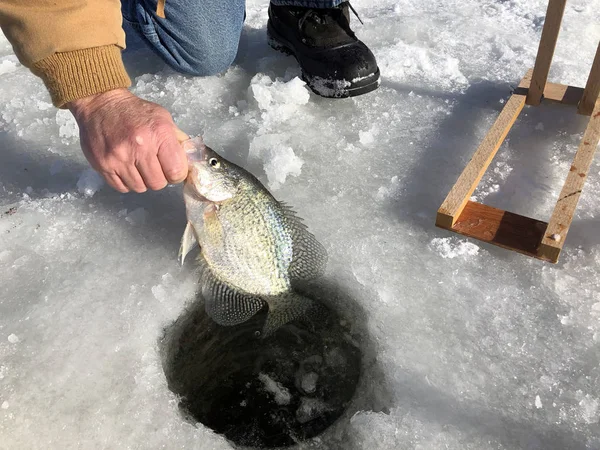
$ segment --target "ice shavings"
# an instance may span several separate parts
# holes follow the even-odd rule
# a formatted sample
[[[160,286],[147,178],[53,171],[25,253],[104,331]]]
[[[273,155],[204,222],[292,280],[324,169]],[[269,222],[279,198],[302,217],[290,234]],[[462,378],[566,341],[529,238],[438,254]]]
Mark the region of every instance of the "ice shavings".
[[[434,50],[416,44],[409,44],[399,40],[397,43],[387,48],[378,55],[378,63],[381,71],[387,78],[406,83],[414,83],[427,86],[430,88],[435,87],[450,89],[461,89],[467,86],[468,81],[460,69],[460,62],[457,58],[442,54]]]
[[[480,247],[474,243],[462,240],[457,240],[449,237],[447,238],[436,238],[432,239],[430,244],[433,250],[439,253],[442,258],[449,259],[453,259],[460,256],[466,257],[471,256],[476,256],[479,252]]]
[[[582,418],[585,422],[589,424],[596,423],[600,420],[600,414],[599,407],[600,403],[598,399],[591,397],[588,393],[579,403]]]
[[[324,95],[331,97],[339,96],[341,92],[348,88],[352,85],[351,81],[318,77],[319,76],[313,76],[310,81],[311,84],[316,90]]]
[[[266,391],[273,395],[275,402],[280,405],[288,405],[291,400],[291,395],[288,389],[278,382],[266,374],[261,372],[258,376],[259,379],[263,384]]]

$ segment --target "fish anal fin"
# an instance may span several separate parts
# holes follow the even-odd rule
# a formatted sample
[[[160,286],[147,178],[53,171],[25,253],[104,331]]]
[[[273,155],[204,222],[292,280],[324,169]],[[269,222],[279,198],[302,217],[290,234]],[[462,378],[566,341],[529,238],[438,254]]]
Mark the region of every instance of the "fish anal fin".
[[[266,300],[269,306],[269,311],[262,332],[262,337],[265,338],[272,334],[282,326],[299,318],[306,315],[307,311],[316,304],[310,299],[291,291],[277,296],[268,297]]]
[[[229,326],[237,325],[248,320],[261,310],[265,304],[260,298],[240,292],[234,288],[216,278],[208,268],[205,268],[202,273],[201,284],[202,294],[205,301],[205,308],[206,312],[218,325]]]

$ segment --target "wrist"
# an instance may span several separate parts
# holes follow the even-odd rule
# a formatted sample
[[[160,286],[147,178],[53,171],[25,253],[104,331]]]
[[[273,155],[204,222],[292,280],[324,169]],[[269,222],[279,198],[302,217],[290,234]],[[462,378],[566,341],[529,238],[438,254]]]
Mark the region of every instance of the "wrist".
[[[119,88],[73,100],[65,105],[76,118],[93,111],[105,105],[133,95],[126,88]]]

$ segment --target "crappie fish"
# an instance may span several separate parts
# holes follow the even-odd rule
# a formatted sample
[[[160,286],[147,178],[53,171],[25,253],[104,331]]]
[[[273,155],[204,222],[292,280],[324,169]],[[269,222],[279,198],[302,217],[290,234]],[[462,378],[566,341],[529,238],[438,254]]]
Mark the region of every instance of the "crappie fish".
[[[182,265],[188,252],[199,244],[201,254],[199,260],[202,270],[200,285],[207,313],[220,325],[235,325],[246,321],[268,304],[269,309],[262,336],[267,336],[281,326],[303,315],[312,307],[312,300],[293,292],[292,281],[313,279],[321,275],[325,268],[327,256],[324,248],[289,207],[275,199],[265,187],[249,172],[225,159],[204,144],[200,137],[183,142],[188,156],[189,172],[184,187],[184,198],[188,222],[181,242],[180,257]]]

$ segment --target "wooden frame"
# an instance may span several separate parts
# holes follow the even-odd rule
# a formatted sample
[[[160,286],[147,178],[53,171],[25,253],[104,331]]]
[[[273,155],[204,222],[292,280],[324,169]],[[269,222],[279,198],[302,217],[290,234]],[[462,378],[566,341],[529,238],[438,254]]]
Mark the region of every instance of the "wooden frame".
[[[436,226],[534,257],[556,263],[564,243],[597,146],[600,140],[600,42],[595,56],[585,89],[547,82],[547,78],[555,48],[565,7],[566,0],[550,0],[534,69],[527,72],[514,92],[437,212]],[[469,200],[505,138],[525,105],[538,106],[542,100],[575,106],[579,114],[591,116],[552,215],[547,223],[478,203]]]

